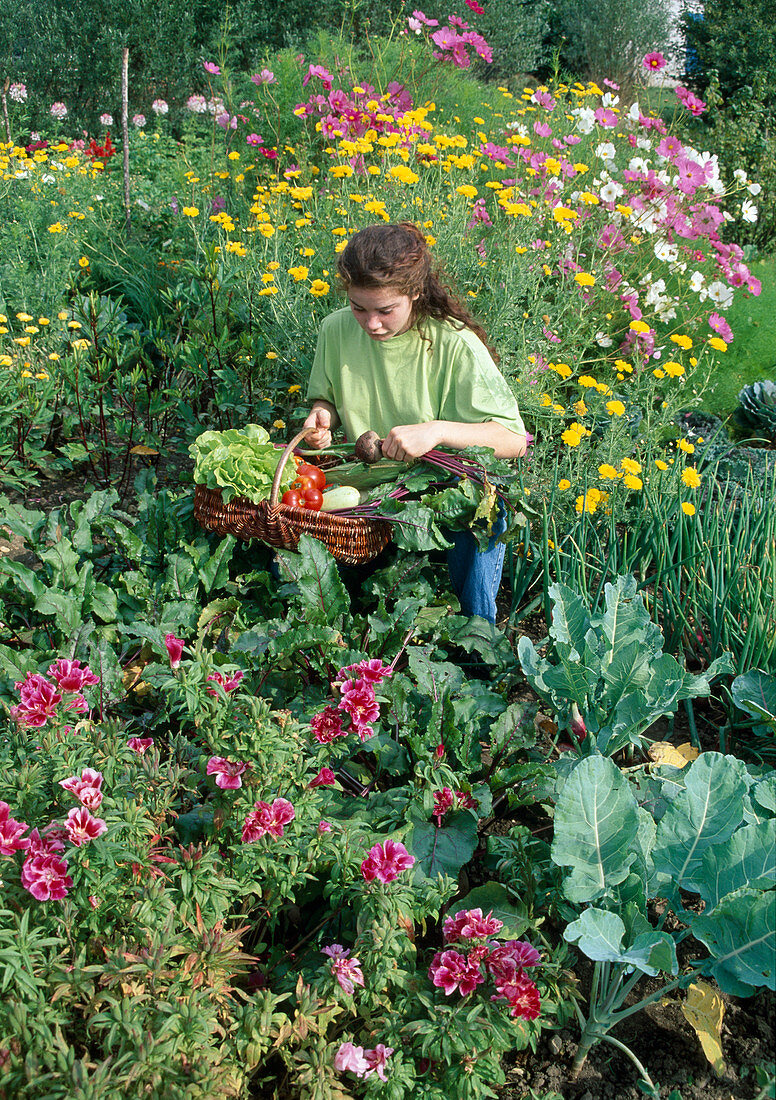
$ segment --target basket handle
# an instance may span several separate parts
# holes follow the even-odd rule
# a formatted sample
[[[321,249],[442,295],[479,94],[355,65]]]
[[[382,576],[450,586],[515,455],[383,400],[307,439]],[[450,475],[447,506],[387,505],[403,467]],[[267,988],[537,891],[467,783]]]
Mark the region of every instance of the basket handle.
[[[287,445],[281,455],[276,468],[271,489],[269,503],[270,507],[276,507],[278,503],[278,496],[280,483],[284,469],[289,457],[297,445],[313,431],[317,429],[313,427],[308,427],[299,432]]]

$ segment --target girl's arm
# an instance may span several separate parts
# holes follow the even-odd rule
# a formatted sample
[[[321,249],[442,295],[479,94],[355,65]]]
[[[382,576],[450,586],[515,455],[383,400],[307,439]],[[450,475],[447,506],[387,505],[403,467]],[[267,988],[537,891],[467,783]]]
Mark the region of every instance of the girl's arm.
[[[339,425],[340,419],[334,405],[322,399],[318,399],[313,402],[313,406],[304,423],[303,428],[312,428],[316,429],[305,439],[305,444],[313,449],[322,449],[330,446],[332,441],[332,430]]]
[[[415,458],[438,446],[460,449],[471,446],[479,446],[493,449],[496,457],[506,459],[520,457],[526,453],[526,436],[515,432],[498,422],[470,423],[450,421],[432,421],[427,423],[396,426],[389,433],[383,443],[383,452],[387,457],[398,460]]]

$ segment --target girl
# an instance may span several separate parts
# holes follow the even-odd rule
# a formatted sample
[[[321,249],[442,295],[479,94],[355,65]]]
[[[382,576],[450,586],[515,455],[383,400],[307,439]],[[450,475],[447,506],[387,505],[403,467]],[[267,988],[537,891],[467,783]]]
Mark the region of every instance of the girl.
[[[439,446],[455,449],[476,446],[492,448],[498,458],[514,458],[525,454],[526,436],[515,398],[496,365],[483,329],[473,320],[463,303],[444,286],[432,268],[429,248],[420,230],[411,223],[371,226],[355,234],[338,258],[338,274],[348,295],[348,306],[330,315],[321,326],[307,393],[313,406],[303,426],[314,429],[305,442],[314,449],[330,446],[332,430],[342,423],[347,440],[353,441],[370,428],[383,438],[384,456],[405,462]],[[492,538],[488,550],[480,552],[470,531],[449,533],[453,546],[447,553],[451,579],[465,615],[479,615],[495,622],[495,598],[503,569],[504,547]]]

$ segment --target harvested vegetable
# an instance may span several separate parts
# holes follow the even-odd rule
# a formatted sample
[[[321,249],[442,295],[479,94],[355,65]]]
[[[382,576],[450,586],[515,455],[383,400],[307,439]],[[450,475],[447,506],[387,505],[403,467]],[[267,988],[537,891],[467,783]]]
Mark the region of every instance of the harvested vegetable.
[[[381,460],[383,456],[382,447],[382,440],[375,431],[370,430],[364,433],[357,439],[354,450],[355,458],[360,462],[370,465],[374,464]]]
[[[256,504],[269,498],[272,482],[281,452],[270,440],[269,434],[259,425],[249,424],[243,429],[230,429],[222,432],[210,431],[201,434],[188,449],[195,461],[194,481],[209,488],[222,490],[222,500],[226,502],[239,495]],[[281,478],[280,489],[287,489],[296,478],[296,470],[292,463],[287,463]]]
[[[331,489],[323,494],[323,498],[320,510],[329,512],[350,509],[358,506],[360,502],[360,494],[358,489],[349,485],[340,485],[335,488]]]

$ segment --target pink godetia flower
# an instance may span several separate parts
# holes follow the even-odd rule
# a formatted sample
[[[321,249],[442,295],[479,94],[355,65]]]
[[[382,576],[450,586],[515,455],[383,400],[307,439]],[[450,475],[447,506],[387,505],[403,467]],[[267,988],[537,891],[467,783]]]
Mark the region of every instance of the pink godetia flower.
[[[16,851],[28,849],[30,842],[29,838],[23,838],[22,834],[30,827],[25,823],[17,820],[10,816],[10,807],[5,801],[0,801],[0,856],[10,856]]]
[[[50,108],[50,114],[56,119],[61,121],[68,115],[68,110],[65,104],[61,101],[57,101],[52,104]]]
[[[277,79],[275,75],[272,71],[265,67],[259,73],[255,74],[250,77],[251,82],[258,86],[267,85],[277,83]]]
[[[465,0],[466,5],[476,14],[484,14],[484,8],[475,0]]]
[[[107,830],[107,825],[104,820],[92,816],[86,806],[78,807],[69,811],[65,825],[69,842],[76,847],[80,847],[104,834]]]
[[[71,793],[89,810],[94,810],[98,809],[103,799],[103,794],[101,789],[103,781],[103,774],[89,767],[83,769],[80,777],[74,775],[58,782],[60,786]]]
[[[539,992],[535,983],[521,971],[511,980],[496,979],[495,983],[498,992],[490,998],[494,1001],[506,1000],[510,1006],[510,1015],[514,1018],[533,1020],[539,1016],[541,1004]]]
[[[153,738],[149,737],[145,738],[133,737],[128,739],[127,743],[127,747],[141,755],[145,755],[148,749],[153,746]]]
[[[303,86],[306,86],[313,77],[320,79],[325,90],[330,90],[332,87],[334,76],[324,67],[320,65],[309,64],[308,71],[303,80]]]
[[[284,833],[284,826],[295,818],[295,809],[290,802],[282,798],[275,798],[271,804],[261,800],[256,802],[253,810],[247,814],[242,831],[242,843],[252,843],[267,834],[279,839]]]
[[[237,670],[233,675],[226,677],[217,671],[208,675],[206,680],[217,683],[222,688],[224,692],[229,693],[236,689],[243,678],[244,674],[243,670]],[[206,687],[207,692],[212,696],[218,698],[220,693],[214,688]]]
[[[707,108],[707,104],[695,95],[689,90],[679,85],[675,90],[678,99],[689,113],[696,117],[700,116]]]
[[[439,743],[436,747],[433,754],[434,762],[440,762],[444,760],[446,753],[445,747],[443,743]]]
[[[342,685],[342,698],[337,707],[349,715],[352,723],[363,741],[372,734],[371,723],[377,720],[380,714],[379,705],[375,699],[374,686],[362,678],[357,680],[345,680]]]
[[[652,51],[644,56],[642,63],[643,67],[648,70],[657,72],[662,70],[666,66],[667,62],[663,54],[658,51]]]
[[[522,969],[538,966],[541,960],[540,952],[526,941],[514,940],[509,940],[495,947],[488,956],[486,965],[492,975],[511,975]]]
[[[441,825],[442,817],[448,812],[456,808],[461,809],[475,809],[480,804],[468,792],[458,791],[454,792],[447,786],[438,791],[434,792],[434,806],[432,814],[437,820],[437,825]]]
[[[99,683],[99,677],[92,672],[88,665],[81,667],[81,660],[71,660],[60,658],[48,668],[48,676],[52,677],[56,683],[59,690],[64,693],[77,693],[82,691],[84,687],[93,686]]]
[[[236,761],[232,762],[223,757],[213,756],[208,761],[206,768],[206,775],[216,775],[215,783],[221,789],[239,789],[242,785],[241,775],[249,768],[248,762]]]
[[[338,712],[328,705],[322,712],[313,716],[310,723],[314,738],[321,744],[328,744],[338,737],[346,737],[348,732],[343,729],[343,718]]]
[[[361,871],[365,881],[370,882],[376,879],[381,883],[386,884],[396,879],[400,873],[412,867],[415,862],[415,857],[409,854],[403,843],[387,839],[384,843],[377,844],[370,849],[365,860],[361,863]]]
[[[485,979],[481,971],[479,963],[452,949],[448,949],[435,955],[428,972],[433,985],[444,990],[445,996],[449,996],[458,990],[462,996],[466,996],[473,992]]]
[[[331,768],[323,767],[313,780],[307,785],[312,788],[316,787],[333,785],[336,780],[335,773]]]
[[[372,684],[378,684],[392,675],[394,670],[391,666],[385,666],[379,658],[365,659],[355,664],[339,669],[337,680],[344,681],[349,678],[347,674],[351,674],[350,678]]]
[[[355,985],[364,986],[364,976],[361,968],[361,964],[357,957],[351,957],[350,952],[339,944],[333,944],[322,949],[322,953],[331,959],[330,970],[344,992],[353,995]]]
[[[726,319],[720,313],[712,312],[709,316],[708,323],[712,330],[718,334],[728,344],[734,339],[734,334],[732,329]]]
[[[334,1067],[338,1072],[348,1071],[354,1073],[357,1077],[366,1079],[375,1072],[381,1081],[387,1081],[385,1070],[388,1060],[395,1050],[382,1044],[377,1044],[375,1048],[365,1050],[360,1046],[356,1046],[351,1042],[343,1042],[340,1046],[334,1059]]]
[[[20,703],[10,708],[10,716],[21,726],[40,728],[55,715],[58,706],[62,700],[62,695],[52,683],[39,673],[27,673],[24,681],[15,682],[15,686],[20,694]]]
[[[319,823],[317,828],[319,835],[323,835],[332,831],[332,825],[328,822],[322,819]]]
[[[463,910],[456,913],[454,917],[449,917],[444,921],[443,930],[444,939],[448,943],[454,943],[474,939],[480,939],[495,935],[503,928],[503,922],[493,916],[492,911],[484,916],[480,907],[469,910]]]
[[[176,637],[172,632],[165,635],[165,644],[169,657],[171,670],[176,670],[180,665],[184,647],[184,640]]]
[[[212,75],[220,75],[221,73],[220,67],[216,64],[212,62],[204,62],[203,67],[206,72]]]
[[[65,850],[65,841],[67,837],[67,831],[64,824],[52,821],[44,829],[42,835],[37,827],[30,832],[28,857],[40,855],[51,855]]]
[[[23,864],[21,874],[21,885],[40,901],[63,899],[73,885],[73,879],[67,874],[68,866],[67,861],[54,854],[38,854],[27,857]]]

